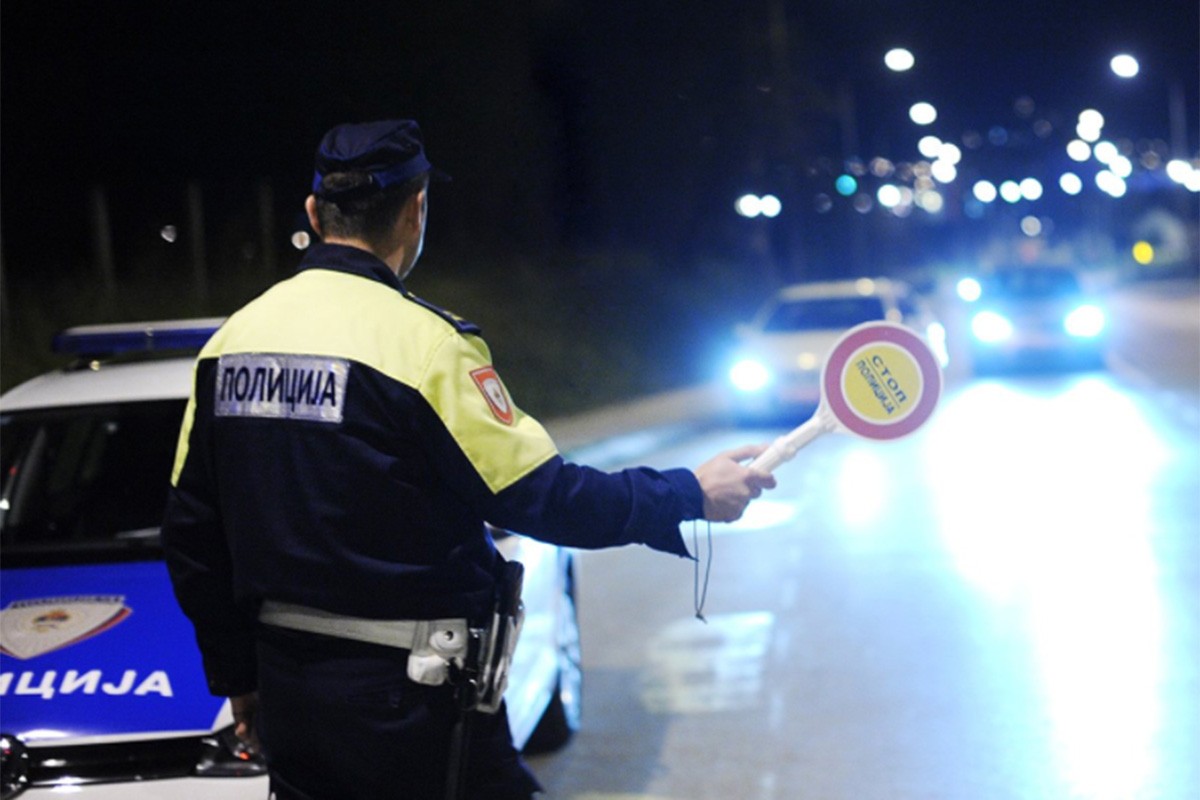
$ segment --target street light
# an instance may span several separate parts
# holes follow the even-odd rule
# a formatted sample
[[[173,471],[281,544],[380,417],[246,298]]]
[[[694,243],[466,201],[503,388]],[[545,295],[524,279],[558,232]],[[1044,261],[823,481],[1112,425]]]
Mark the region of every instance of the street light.
[[[1078,195],[1082,190],[1083,186],[1082,179],[1074,173],[1066,172],[1061,175],[1059,179],[1059,185],[1063,192],[1069,195]]]
[[[1188,151],[1186,115],[1187,115],[1183,84],[1174,74],[1164,74],[1160,72],[1158,79],[1166,84],[1167,92],[1167,109],[1171,155],[1175,158],[1186,157]],[[1135,57],[1127,53],[1119,53],[1110,59],[1110,68],[1115,75],[1124,80],[1132,79],[1140,74],[1140,64]]]
[[[1079,138],[1087,142],[1095,142],[1100,139],[1101,133],[1105,123],[1103,115],[1095,109],[1086,109],[1079,114],[1076,132]]]
[[[776,196],[769,194],[761,196],[747,194],[738,198],[735,203],[735,210],[740,216],[751,218],[761,216],[772,218],[778,216],[782,208],[781,202]]]
[[[885,65],[891,70],[895,72],[903,72],[912,68],[915,63],[915,57],[910,51],[904,48],[893,48],[886,53],[884,57]]]
[[[928,125],[933,123],[937,118],[937,112],[935,107],[931,104],[927,102],[918,102],[911,106],[909,112],[910,119],[917,125]]]
[[[1135,57],[1129,54],[1122,53],[1113,57],[1110,62],[1110,67],[1114,74],[1122,78],[1128,79],[1136,76],[1140,69],[1139,63]]]
[[[980,180],[975,183],[972,190],[974,197],[979,201],[986,204],[994,202],[998,195],[997,187],[991,182],[986,180]]]

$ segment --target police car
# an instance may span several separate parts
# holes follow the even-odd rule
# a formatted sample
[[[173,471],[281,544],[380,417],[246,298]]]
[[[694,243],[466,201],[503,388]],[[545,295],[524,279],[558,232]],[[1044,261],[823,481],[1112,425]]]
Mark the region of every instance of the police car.
[[[264,798],[267,794],[264,764],[234,737],[228,701],[208,694],[191,626],[175,603],[158,539],[180,422],[190,389],[194,354],[222,321],[218,319],[75,327],[56,337],[55,350],[76,356],[74,366],[33,379],[0,396],[0,540],[4,578],[0,582],[0,750],[3,756],[3,800],[23,793],[28,798],[69,790],[89,798]],[[514,742],[527,750],[555,749],[566,741],[579,724],[581,673],[572,558],[568,550],[496,531],[497,546],[505,556],[524,563],[525,626],[512,664],[506,698]]]

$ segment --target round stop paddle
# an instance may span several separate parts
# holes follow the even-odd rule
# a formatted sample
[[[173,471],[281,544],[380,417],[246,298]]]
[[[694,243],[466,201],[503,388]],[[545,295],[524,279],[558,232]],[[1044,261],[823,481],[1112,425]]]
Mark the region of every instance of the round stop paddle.
[[[899,438],[915,431],[932,415],[941,394],[942,376],[937,360],[925,341],[911,329],[895,323],[878,321],[861,324],[849,330],[836,342],[823,366],[820,381],[820,400],[817,410],[809,420],[774,441],[765,452],[752,462],[752,467],[769,472],[794,457],[798,450],[824,432],[848,432],[868,439],[887,440]]]

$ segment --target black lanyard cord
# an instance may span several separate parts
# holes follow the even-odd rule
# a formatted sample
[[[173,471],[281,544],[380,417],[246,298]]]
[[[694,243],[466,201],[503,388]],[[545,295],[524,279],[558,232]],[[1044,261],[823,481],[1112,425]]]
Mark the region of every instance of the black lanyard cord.
[[[702,612],[706,602],[713,559],[712,528],[710,521],[706,521],[707,531],[707,554],[702,588],[700,578],[700,560],[698,556],[694,559],[694,597],[695,617],[701,621],[707,624],[707,620]],[[692,536],[693,540],[693,550],[699,553],[699,540],[696,520],[693,520]]]

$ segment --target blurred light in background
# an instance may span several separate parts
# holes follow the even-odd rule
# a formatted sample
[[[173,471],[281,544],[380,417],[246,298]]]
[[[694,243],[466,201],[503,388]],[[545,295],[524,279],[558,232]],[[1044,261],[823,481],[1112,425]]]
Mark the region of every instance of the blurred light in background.
[[[1110,63],[1110,67],[1115,74],[1122,78],[1132,78],[1138,74],[1140,67],[1139,63],[1136,58],[1129,54],[1118,54],[1111,59]]]
[[[1068,157],[1077,162],[1085,162],[1091,157],[1092,153],[1091,145],[1081,139],[1075,139],[1068,143],[1066,150]]]
[[[1002,199],[1009,203],[1015,203],[1022,199],[1021,187],[1016,181],[1006,180],[999,185],[999,193]]]
[[[1106,322],[1104,312],[1095,305],[1086,304],[1080,306],[1069,313],[1064,321],[1064,328],[1069,335],[1081,338],[1095,338],[1104,330]]]
[[[943,143],[937,136],[928,135],[921,138],[918,142],[918,150],[924,157],[932,159],[938,157]]]
[[[915,57],[910,51],[904,48],[893,48],[886,53],[884,57],[884,62],[888,69],[897,72],[902,72],[911,69],[915,64]]]
[[[1059,184],[1062,191],[1069,195],[1077,195],[1082,191],[1083,185],[1082,179],[1074,173],[1068,172],[1061,175],[1059,180]]]
[[[858,190],[858,182],[854,177],[848,174],[842,174],[835,180],[835,187],[838,193],[847,197],[851,196]]]
[[[1115,174],[1122,178],[1129,178],[1133,170],[1132,163],[1129,159],[1120,155],[1116,155],[1108,165],[1110,170]]]
[[[915,194],[915,203],[925,211],[931,214],[935,214],[939,213],[944,209],[945,203],[945,199],[938,191],[930,189],[920,191]]]
[[[1144,266],[1152,263],[1154,259],[1154,247],[1148,242],[1143,240],[1135,243],[1132,248],[1132,256],[1136,263]]]
[[[941,183],[948,184],[954,181],[957,176],[957,168],[953,163],[939,159],[932,164],[930,170],[933,177]]]
[[[956,292],[961,299],[967,302],[974,302],[979,299],[982,293],[982,287],[978,280],[972,277],[967,277],[960,280],[956,286]]]
[[[1019,185],[1021,195],[1025,200],[1034,201],[1040,199],[1043,194],[1043,188],[1041,183],[1035,178],[1029,177],[1022,180]]]
[[[307,231],[301,230],[293,233],[291,237],[291,243],[295,249],[300,250],[306,249],[310,246],[311,242],[310,234]]]
[[[877,194],[877,199],[880,205],[886,208],[892,209],[898,206],[902,201],[901,189],[893,184],[885,184],[878,189]]]
[[[1181,159],[1173,159],[1167,163],[1165,170],[1168,177],[1177,183],[1186,184],[1190,177],[1195,171],[1190,163]]]
[[[986,310],[980,312],[973,317],[971,323],[971,331],[981,342],[994,343],[1005,341],[1013,335],[1013,324],[1006,318],[997,312]]]
[[[1095,109],[1086,109],[1079,114],[1076,132],[1079,138],[1087,142],[1096,142],[1100,137],[1105,121],[1103,115]]]
[[[895,165],[889,159],[882,157],[876,157],[870,161],[870,172],[877,177],[884,178],[891,176],[895,170]]]
[[[948,335],[944,326],[939,322],[931,322],[926,328],[925,333],[926,339],[934,353],[939,365],[944,368],[948,366],[949,362],[949,354],[947,344]]]
[[[160,231],[160,235],[163,240],[169,243],[174,243],[177,239],[178,233],[176,225],[164,225]]]
[[[961,162],[962,154],[961,149],[954,144],[949,142],[942,142],[939,147],[936,156],[938,159],[956,165]]]
[[[1102,170],[1096,174],[1095,180],[1096,185],[1103,191],[1113,197],[1118,198],[1124,196],[1127,190],[1126,180],[1109,170]]]
[[[918,102],[911,106],[909,110],[909,117],[916,125],[928,125],[933,123],[937,118],[937,112],[934,106],[927,102]]]
[[[997,190],[994,184],[986,180],[980,180],[974,184],[973,190],[973,194],[976,199],[983,203],[990,203],[994,202],[998,194]]]
[[[738,214],[744,217],[753,218],[761,215],[770,218],[776,217],[781,211],[781,202],[776,196],[768,194],[761,197],[750,194],[739,197],[735,203],[735,209]]]
[[[1042,222],[1035,216],[1030,215],[1023,218],[1020,222],[1020,228],[1025,235],[1029,237],[1036,237],[1042,234],[1043,228]]]
[[[1173,159],[1166,164],[1166,174],[1173,181],[1182,185],[1192,192],[1200,192],[1200,167],[1196,167],[1187,161],[1180,159]]]
[[[1098,162],[1108,165],[1115,159],[1119,157],[1119,152],[1115,144],[1106,140],[1102,140],[1095,143],[1092,149],[1093,154]]]

